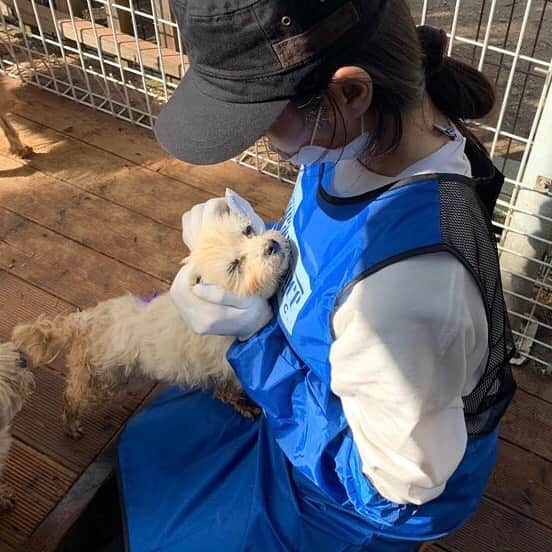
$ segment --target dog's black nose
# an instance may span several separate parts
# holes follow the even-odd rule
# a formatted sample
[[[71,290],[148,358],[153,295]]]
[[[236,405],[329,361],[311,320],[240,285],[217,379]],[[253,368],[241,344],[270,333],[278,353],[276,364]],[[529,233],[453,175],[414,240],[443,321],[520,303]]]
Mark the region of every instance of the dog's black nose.
[[[28,364],[26,359],[20,351],[20,355],[17,361],[17,366],[22,369],[27,368]]]
[[[270,241],[269,239],[265,248],[265,255],[269,256],[278,253],[280,249],[280,244],[276,241],[271,239]]]

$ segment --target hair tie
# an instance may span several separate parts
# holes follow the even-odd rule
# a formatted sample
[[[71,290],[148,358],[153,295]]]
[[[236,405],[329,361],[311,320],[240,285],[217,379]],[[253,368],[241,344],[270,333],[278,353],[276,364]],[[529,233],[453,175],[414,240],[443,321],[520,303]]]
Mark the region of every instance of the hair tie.
[[[418,38],[424,55],[424,64],[426,75],[430,75],[440,68],[446,56],[448,39],[445,31],[428,25],[421,25],[417,27]]]

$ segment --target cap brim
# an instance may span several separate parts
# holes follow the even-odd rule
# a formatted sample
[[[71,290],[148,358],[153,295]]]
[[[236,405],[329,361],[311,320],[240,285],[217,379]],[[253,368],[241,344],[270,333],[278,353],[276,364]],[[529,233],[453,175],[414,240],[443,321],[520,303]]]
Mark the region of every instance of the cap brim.
[[[218,163],[235,157],[263,136],[289,103],[289,98],[259,103],[226,103],[202,93],[196,83],[197,78],[192,69],[188,71],[158,117],[154,130],[157,139],[164,149],[176,158],[193,164],[202,165]]]

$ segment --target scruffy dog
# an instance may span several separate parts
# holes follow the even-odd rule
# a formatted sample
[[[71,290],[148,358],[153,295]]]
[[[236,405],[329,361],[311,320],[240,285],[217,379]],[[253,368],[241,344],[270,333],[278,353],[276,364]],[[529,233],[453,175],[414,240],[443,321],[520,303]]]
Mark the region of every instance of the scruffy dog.
[[[22,143],[17,132],[6,117],[6,115],[13,107],[15,101],[12,95],[8,90],[5,81],[0,78],[0,127],[3,131],[8,141],[10,153],[22,158],[29,158],[33,153],[33,149]]]
[[[25,361],[13,343],[5,343],[0,346],[0,476],[7,458],[12,439],[10,435],[10,424],[13,418],[21,408],[24,401],[31,392],[34,386],[34,380],[31,372],[25,368]],[[0,509],[8,509],[14,506],[14,500],[12,496],[6,493],[0,493]]]
[[[79,419],[86,406],[110,396],[133,377],[144,376],[153,380],[190,387],[213,388],[217,397],[231,404],[243,414],[248,414],[247,402],[226,359],[226,352],[234,338],[217,336],[203,336],[193,333],[182,320],[166,292],[148,303],[138,297],[127,295],[102,302],[93,308],[52,319],[41,317],[34,323],[16,327],[11,338],[35,365],[53,361],[60,353],[66,352],[68,373],[64,402],[64,420],[67,433],[75,439],[83,435]],[[288,267],[290,246],[279,231],[271,230],[256,236],[246,219],[225,208],[217,216],[214,222],[204,227],[192,252],[183,262],[190,267],[191,282],[213,284],[240,296],[258,295],[267,298],[273,295]]]

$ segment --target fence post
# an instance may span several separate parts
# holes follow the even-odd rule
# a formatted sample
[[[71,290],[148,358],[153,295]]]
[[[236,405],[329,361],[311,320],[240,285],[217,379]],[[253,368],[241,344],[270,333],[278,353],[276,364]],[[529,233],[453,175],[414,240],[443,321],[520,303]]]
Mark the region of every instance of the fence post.
[[[161,47],[174,50],[178,50],[178,38],[176,29],[166,24],[159,24],[159,29],[161,40]],[[156,2],[156,10],[158,17],[167,20],[171,20],[172,18],[171,10],[169,0],[151,0]],[[153,24],[157,24],[156,20]]]
[[[117,8],[112,7],[111,10],[114,28],[115,32],[120,32],[131,35],[133,34],[133,30],[130,12]],[[120,0],[116,2],[115,0],[108,0],[112,6],[114,3],[127,7],[129,6],[129,0]]]
[[[543,265],[530,260],[532,258],[542,261],[551,250],[549,243],[552,239],[552,165],[552,95],[551,74],[546,81],[547,89],[543,110],[536,131],[533,145],[530,151],[523,177],[523,186],[518,191],[508,226],[520,233],[506,230],[502,246],[508,251],[502,251],[501,256],[505,293],[509,311],[529,317],[534,305],[521,297],[535,299],[535,284],[530,280],[537,280]],[[528,320],[516,315],[510,317],[515,330],[519,331]]]
[[[82,17],[84,8],[85,0],[66,0],[65,2],[54,2],[54,8],[63,13],[69,13],[69,9],[67,7],[67,1],[71,4],[71,8],[74,16],[78,17]],[[37,2],[37,4],[41,4],[47,6],[48,6],[48,2]]]

